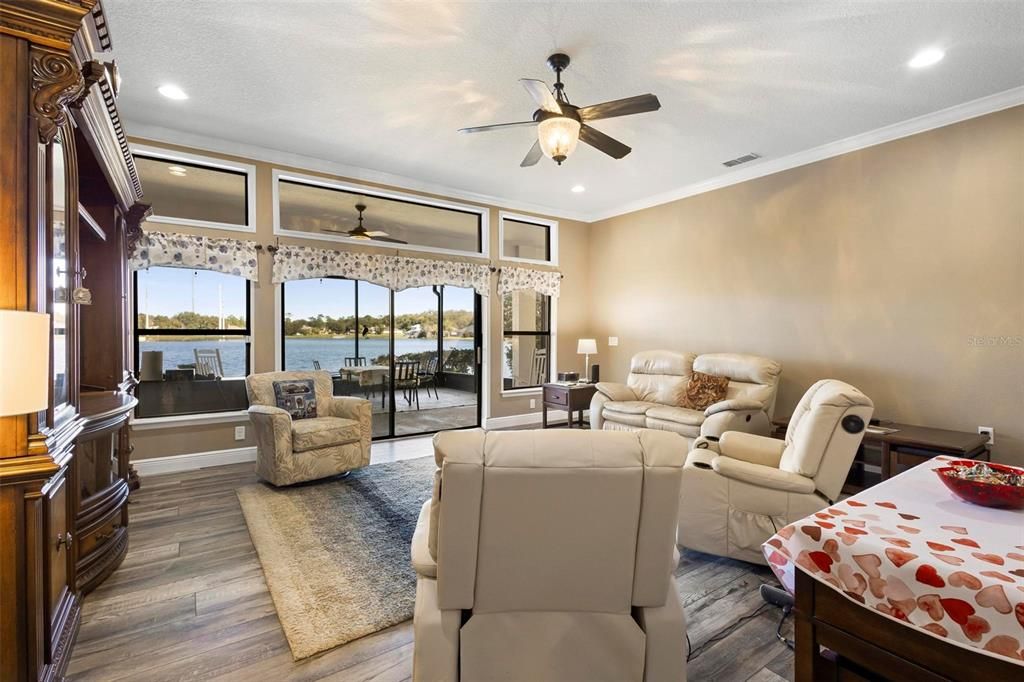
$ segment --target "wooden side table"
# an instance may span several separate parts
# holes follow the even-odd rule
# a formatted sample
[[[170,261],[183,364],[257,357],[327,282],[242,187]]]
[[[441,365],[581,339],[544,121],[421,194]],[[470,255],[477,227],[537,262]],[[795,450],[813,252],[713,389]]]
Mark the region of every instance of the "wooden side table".
[[[545,383],[543,387],[542,414],[542,428],[548,428],[547,413],[548,407],[568,411],[568,428],[573,428],[573,412],[578,411],[578,427],[583,429],[583,411],[589,408],[591,399],[596,391],[596,386],[592,384],[584,384],[566,385],[554,383]]]
[[[885,434],[866,432],[843,491],[852,494],[927,461],[936,456],[943,455],[957,458],[990,461],[986,435],[897,423],[886,422],[879,426],[896,431]],[[784,438],[789,419],[785,418],[774,422],[773,437]],[[869,450],[879,453],[875,461]],[[872,472],[872,468],[879,473]]]

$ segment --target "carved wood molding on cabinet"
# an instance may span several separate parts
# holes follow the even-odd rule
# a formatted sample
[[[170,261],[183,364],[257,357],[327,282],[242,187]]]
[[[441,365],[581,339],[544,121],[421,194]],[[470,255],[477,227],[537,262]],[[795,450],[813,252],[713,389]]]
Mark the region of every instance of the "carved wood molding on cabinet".
[[[68,123],[69,118],[68,105],[82,94],[85,88],[85,79],[69,56],[42,50],[34,49],[31,53],[31,80],[33,113],[37,121],[37,126],[40,142],[44,144],[51,143],[60,129]]]

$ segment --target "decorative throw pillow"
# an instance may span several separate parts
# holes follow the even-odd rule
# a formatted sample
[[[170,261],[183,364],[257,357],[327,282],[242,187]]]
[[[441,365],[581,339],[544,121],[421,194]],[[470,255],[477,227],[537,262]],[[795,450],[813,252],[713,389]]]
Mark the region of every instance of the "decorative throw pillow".
[[[276,406],[288,412],[293,420],[317,417],[317,409],[314,382],[311,378],[304,380],[289,380],[273,382]]]
[[[687,386],[680,406],[688,409],[703,410],[709,406],[724,399],[726,394],[729,381],[728,377],[712,375],[694,371]]]

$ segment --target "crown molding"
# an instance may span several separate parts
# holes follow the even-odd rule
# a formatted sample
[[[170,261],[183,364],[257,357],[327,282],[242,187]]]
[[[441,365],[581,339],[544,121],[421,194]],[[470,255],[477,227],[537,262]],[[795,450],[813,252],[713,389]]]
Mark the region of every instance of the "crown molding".
[[[588,222],[595,222],[690,197],[788,170],[869,147],[874,146],[1024,104],[1024,86],[1021,86],[863,133],[775,159],[767,159],[704,181],[693,183],[671,191],[629,202],[609,211],[588,215]]]
[[[187,147],[356,180],[502,208],[553,217],[592,223],[708,192],[949,125],[1024,104],[1024,85],[849,137],[775,159],[768,158],[709,179],[686,185],[677,189],[628,202],[610,210],[598,212],[572,211],[496,196],[478,193],[389,173],[248,144],[233,142],[147,124],[131,123],[132,137]]]
[[[347,179],[379,184],[392,188],[434,195],[445,198],[467,201],[500,209],[508,209],[551,217],[585,222],[589,222],[588,214],[496,196],[474,192],[377,170],[343,164],[322,159],[244,143],[240,143],[162,127],[138,123],[129,123],[132,141],[164,143],[197,149],[300,170],[327,174]]]

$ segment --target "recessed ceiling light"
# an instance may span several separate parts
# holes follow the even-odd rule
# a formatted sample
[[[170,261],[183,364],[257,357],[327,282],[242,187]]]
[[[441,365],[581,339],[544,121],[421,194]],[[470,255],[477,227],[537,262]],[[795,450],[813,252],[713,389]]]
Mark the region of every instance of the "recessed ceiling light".
[[[570,189],[574,193],[581,193],[585,191],[585,187],[582,185],[577,184]]]
[[[166,84],[158,87],[158,92],[162,95],[173,100],[184,100],[188,99],[188,95],[178,86],[171,84]]]
[[[185,176],[187,172],[187,169],[181,166],[176,165],[168,166],[168,170],[172,175],[181,176]]]
[[[908,66],[912,68],[924,68],[935,64],[942,60],[945,54],[942,49],[935,47],[931,47],[920,50],[908,63]]]

